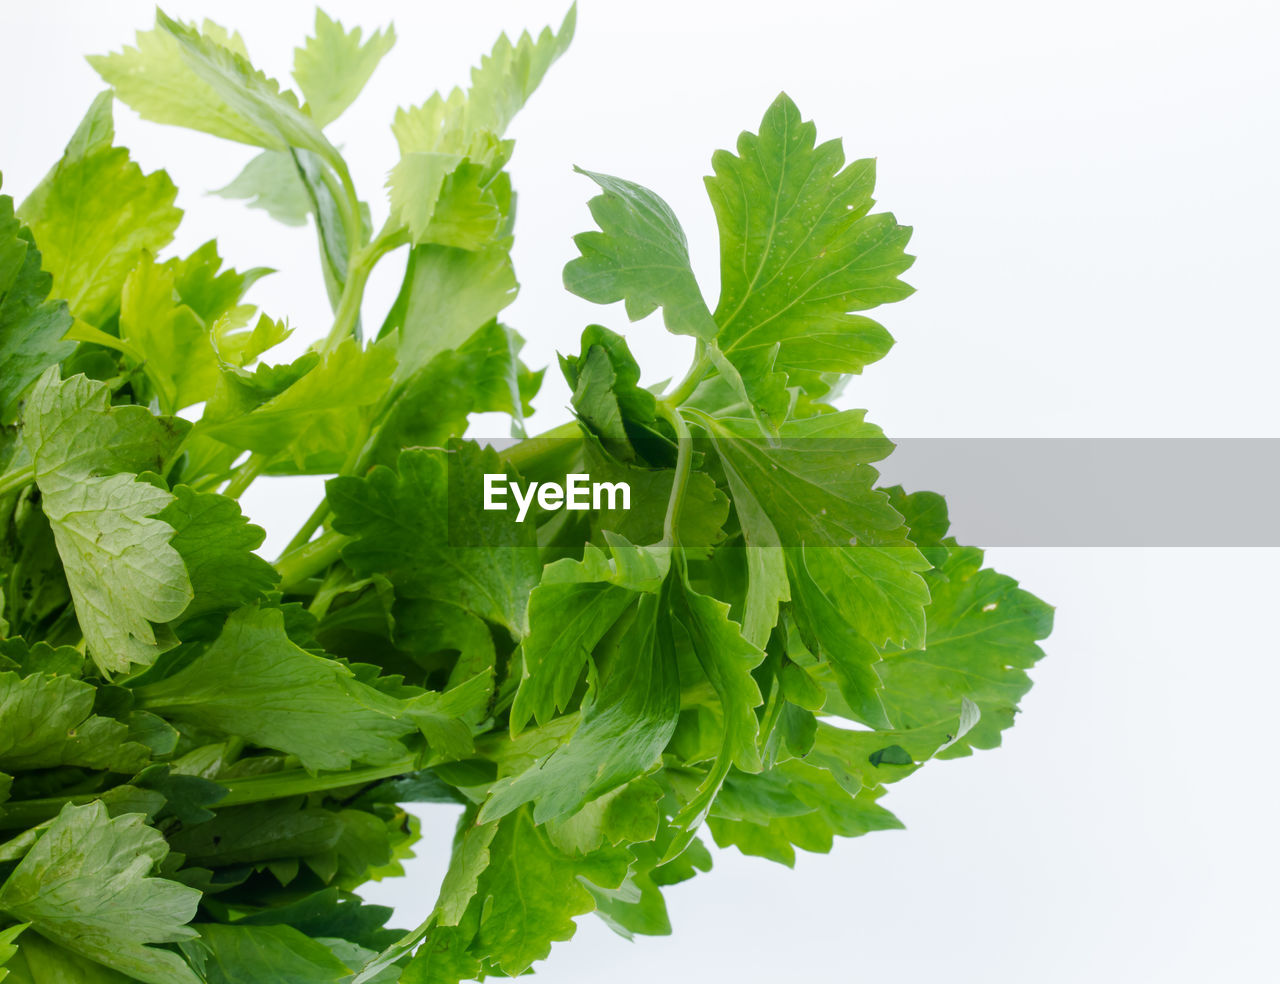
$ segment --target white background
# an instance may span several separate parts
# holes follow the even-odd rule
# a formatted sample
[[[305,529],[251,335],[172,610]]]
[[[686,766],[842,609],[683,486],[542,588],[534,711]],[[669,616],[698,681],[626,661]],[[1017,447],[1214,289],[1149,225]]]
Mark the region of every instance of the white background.
[[[529,338],[528,361],[545,365],[592,319],[627,328],[621,309],[595,309],[559,287],[572,233],[588,229],[589,182],[570,173],[572,163],[638,180],[664,195],[683,220],[707,295],[716,288],[716,233],[701,183],[713,148],[728,147],[784,87],[825,137],[843,136],[850,156],[878,156],[880,202],[914,227],[916,297],[880,313],[900,344],[849,391],[892,436],[1277,436],[1280,105],[1280,15],[1273,3],[722,2],[584,2],[577,42],[512,129],[519,142],[512,169],[521,198],[515,261],[524,291],[507,319]],[[1276,642],[1277,550],[992,550],[991,561],[1058,606],[1056,629],[1019,723],[1000,750],[926,769],[887,798],[909,829],[841,843],[829,857],[803,856],[794,871],[720,852],[715,872],[668,892],[675,935],[628,944],[588,917],[573,944],[559,945],[537,979],[560,984],[725,980],[737,982],[1260,982],[1280,979],[1277,945]],[[5,191],[21,199],[56,156],[100,83],[80,56],[118,47],[152,18],[150,0],[0,6],[0,158]],[[329,13],[371,28],[394,19],[401,39],[359,103],[333,129],[375,211],[395,152],[388,126],[393,108],[459,82],[498,32],[559,21],[563,2],[329,2]],[[310,230],[290,230],[203,191],[226,184],[253,151],[139,121],[122,108],[117,130],[147,169],[166,167],[181,189],[183,251],[215,235],[234,265],[280,267],[251,297],[298,327],[298,346],[323,333],[329,320]],[[178,2],[166,9],[185,18],[210,15],[243,32],[259,65],[280,77],[311,22],[309,3]],[[423,813],[427,837],[406,881],[373,887],[371,898],[394,901],[406,926],[430,909],[453,819],[444,807]],[[274,482],[244,498],[279,547],[318,491],[315,482]],[[688,349],[651,319],[628,329],[650,382],[682,371]],[[1217,510],[1277,509],[1275,491],[1219,487],[1191,467],[1188,480],[1204,484],[1202,524]],[[552,370],[534,427],[565,420],[566,389]],[[393,268],[376,276],[366,310],[377,320],[399,277]]]

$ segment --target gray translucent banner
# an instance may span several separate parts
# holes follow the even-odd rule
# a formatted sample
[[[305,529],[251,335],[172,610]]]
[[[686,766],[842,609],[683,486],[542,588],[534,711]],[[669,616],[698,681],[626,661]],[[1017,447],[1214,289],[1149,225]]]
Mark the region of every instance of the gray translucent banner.
[[[1212,438],[899,439],[890,454],[886,441],[821,437],[767,443],[730,438],[693,440],[698,460],[724,485],[731,484],[719,456],[738,457],[749,485],[778,468],[791,474],[802,494],[791,499],[793,488],[764,494],[776,507],[782,502],[795,522],[779,523],[781,546],[795,546],[811,537],[803,530],[841,523],[837,502],[820,494],[805,495],[805,484],[835,492],[871,467],[879,472],[878,487],[901,486],[909,493],[927,489],[946,497],[953,535],[960,543],[989,547],[1280,547],[1280,439]],[[607,456],[582,456],[583,441],[546,441],[537,457],[539,478],[558,482],[574,471],[615,482],[627,478],[628,471],[609,468]],[[456,545],[500,545],[507,532],[485,522],[482,531],[468,521],[465,530],[450,522],[450,540]],[[656,441],[649,447],[637,445],[641,470],[661,474],[664,454],[675,459],[670,442]],[[529,443],[516,447],[511,440],[484,441],[528,478]],[[451,513],[460,500],[479,499],[481,476],[451,475]],[[667,498],[660,482],[636,491],[640,507]],[[523,521],[542,526],[551,516],[533,504]],[[805,509],[826,503],[812,525],[802,522]],[[654,531],[633,524],[635,534],[646,538]],[[619,513],[613,512],[605,525],[613,530]],[[594,509],[576,514],[586,522]],[[751,461],[761,466],[751,478]],[[515,503],[506,515],[514,523]]]
[[[947,497],[953,534],[963,543],[981,546],[1280,547],[1280,439],[1226,438],[1057,438],[1053,439],[902,439],[889,457],[877,464],[883,484],[938,491]]]

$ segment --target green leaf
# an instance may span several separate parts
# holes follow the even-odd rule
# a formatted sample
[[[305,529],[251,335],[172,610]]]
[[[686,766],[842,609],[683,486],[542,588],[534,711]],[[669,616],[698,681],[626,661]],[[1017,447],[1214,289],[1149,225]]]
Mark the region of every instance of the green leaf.
[[[490,847],[498,830],[498,824],[468,823],[465,815],[459,826],[459,835],[455,839],[449,867],[441,886],[440,895],[433,917],[439,925],[456,926],[463,920],[465,913],[476,893],[479,879],[490,863],[491,855]]]
[[[851,795],[827,771],[793,759],[759,776],[736,775],[733,798],[722,796],[717,802],[709,824],[717,844],[722,847],[735,846],[745,854],[759,856],[793,867],[796,848],[817,853],[829,853],[836,837],[853,837],[874,831],[901,828],[902,824],[875,801],[884,793],[882,788],[868,788]],[[774,798],[761,804],[752,786],[771,784]],[[758,806],[742,809],[754,800]]]
[[[596,915],[624,939],[633,940],[636,934],[657,936],[670,935],[671,927],[665,901],[658,886],[654,884],[651,873],[640,872],[628,876],[619,889],[611,890],[588,886],[597,904]]]
[[[751,507],[738,510],[747,546],[755,548],[788,547],[793,565],[802,559],[809,575],[860,635],[877,646],[889,641],[917,644],[923,640],[927,588],[919,573],[930,566],[910,542],[901,515],[892,508],[886,495],[873,487],[878,473],[868,464],[887,455],[891,447],[878,428],[864,422],[862,411],[848,411],[789,422],[780,429],[781,442],[775,446],[760,437],[753,423],[705,418],[735,499]]]
[[[143,368],[155,387],[162,407],[171,412],[205,401],[211,396],[218,378],[219,358],[208,328],[194,311],[177,298],[175,270],[170,266],[157,264],[149,254],[144,252],[138,264],[127,276],[122,291],[119,328],[121,337],[144,355]]]
[[[1019,702],[1032,686],[1026,671],[1044,655],[1036,642],[1050,635],[1054,609],[1020,587],[1014,579],[984,567],[982,550],[952,546],[940,570],[929,578],[932,600],[927,611],[928,631],[924,647],[887,652],[878,668],[884,683],[883,703],[896,727],[911,729],[935,725],[941,717],[948,717],[965,697],[981,710],[981,718],[966,735],[943,753],[947,758],[966,755],[977,749],[998,747],[1002,731],[1012,726]]]
[[[776,349],[777,368],[810,372],[856,373],[888,352],[892,339],[878,323],[851,313],[905,298],[912,290],[897,278],[913,261],[904,251],[911,229],[898,225],[890,213],[871,214],[875,162],[859,160],[846,167],[839,140],[815,146],[815,126],[803,121],[794,103],[783,93],[766,112],[758,134],[743,133],[739,139],[737,156],[723,150],[713,155],[714,176],[705,180],[721,233],[721,296],[715,312],[721,350],[739,367],[758,366]]]
[[[183,213],[173,205],[177,190],[163,171],[145,175],[124,148],[112,147],[111,96],[106,92],[97,99],[61,159],[19,209],[40,247],[44,269],[53,276],[52,295],[66,300],[74,317],[99,327],[117,312],[125,279],[143,250],[156,253],[170,242]]]
[[[518,774],[497,782],[479,815],[482,823],[502,817],[526,803],[534,803],[533,822],[540,824],[575,813],[590,801],[654,769],[675,729],[680,707],[680,684],[670,626],[665,611],[667,600],[664,592],[643,594],[636,604],[634,618],[626,621],[624,631],[613,638],[604,655],[606,667],[594,693],[583,700],[581,723],[567,743],[541,762]]]
[[[580,356],[561,356],[560,362],[565,378],[573,392],[573,406],[580,419],[591,428],[611,454],[623,462],[636,458],[636,451],[631,442],[631,436],[638,431],[647,436],[656,419],[656,400],[652,394],[639,386],[640,370],[623,337],[600,325],[589,325],[582,333]]]
[[[816,583],[810,575],[804,553],[791,553],[789,568],[793,593],[795,622],[808,650],[814,655],[822,657],[830,668],[843,699],[858,721],[874,727],[891,727],[880,697],[882,683],[875,666],[880,662],[880,652],[860,634],[852,621]]]
[[[94,715],[95,687],[69,677],[36,673],[23,677],[8,672],[0,674],[0,768],[12,772],[70,765],[126,773],[136,772],[149,758],[148,748],[129,740],[129,728],[112,718]]]
[[[131,984],[138,979],[125,976],[52,943],[35,933],[27,933],[16,948],[17,952],[7,968],[0,968],[0,979],[10,984]],[[2,976],[7,969],[12,976]]]
[[[486,130],[501,135],[541,82],[552,64],[567,51],[576,30],[576,3],[572,3],[557,32],[545,27],[535,39],[526,30],[514,44],[504,34],[500,36],[490,53],[482,58],[479,66],[473,68],[467,104],[468,122],[472,128]]]
[[[627,874],[628,858],[623,849],[608,849],[577,859],[557,850],[530,818],[528,810],[521,810],[504,818],[490,845],[491,861],[480,878],[478,894],[483,914],[473,949],[511,977],[524,972],[531,964],[548,956],[552,942],[570,939],[575,930],[574,917],[592,911],[596,903],[583,881],[605,888],[618,888]]]
[[[136,45],[110,55],[90,57],[89,62],[122,100],[147,120],[198,130],[228,139],[276,151],[298,146],[330,159],[338,156],[309,115],[300,108],[295,95],[251,66],[242,39],[206,19],[201,30],[174,20],[157,9],[155,29],[136,33]]]
[[[358,450],[368,434],[365,417],[384,395],[396,358],[392,347],[384,342],[364,349],[350,337],[289,386],[244,413],[237,413],[225,404],[211,403],[195,432],[233,446],[279,458],[284,469],[304,473],[331,473],[339,471],[353,450]]]
[[[164,623],[178,616],[192,599],[192,589],[182,557],[172,545],[173,527],[154,517],[174,499],[169,493],[135,480],[134,471],[160,470],[185,430],[182,421],[157,417],[139,406],[110,407],[108,387],[80,375],[61,382],[52,368],[36,384],[24,414],[25,440],[32,453],[36,477],[90,655],[106,671],[126,671],[132,663],[151,664],[162,648],[150,623]]]
[[[889,496],[890,502],[897,511],[902,514],[909,529],[911,539],[936,568],[942,566],[950,552],[944,541],[949,527],[949,518],[945,499],[937,493],[924,491],[907,494],[901,486],[894,486],[882,490]]]
[[[367,461],[393,467],[401,449],[413,446],[445,446],[451,438],[462,437],[472,412],[504,412],[520,420],[526,409],[520,378],[527,371],[516,355],[523,341],[515,332],[494,320],[479,329],[457,349],[440,352],[410,378],[377,429]]]
[[[279,578],[274,567],[253,552],[264,542],[264,530],[247,522],[235,500],[213,493],[198,493],[181,484],[173,490],[174,500],[156,516],[173,528],[172,546],[182,557],[192,586],[193,598],[181,616],[186,619],[211,611],[228,611],[256,601],[273,588]]]
[[[704,820],[732,765],[746,771],[760,771],[761,761],[757,746],[758,724],[754,708],[762,703],[762,697],[751,672],[764,658],[764,652],[743,638],[740,627],[728,618],[729,606],[715,599],[698,593],[689,586],[686,575],[681,592],[673,592],[675,615],[688,637],[694,656],[719,699],[723,725],[719,751],[695,795],[683,805],[672,823],[680,832],[666,852],[666,859],[677,857],[691,841],[694,833]]]
[[[293,76],[306,100],[305,109],[319,126],[324,126],[336,119],[355,101],[381,60],[390,50],[396,41],[394,27],[376,31],[362,44],[362,30],[358,26],[348,32],[341,24],[317,8],[314,34],[306,39],[304,46],[294,50]]]
[[[178,300],[189,308],[211,329],[216,321],[225,315],[248,310],[238,306],[248,289],[260,279],[275,271],[268,268],[258,267],[242,272],[223,267],[215,241],[209,240],[186,257],[170,259],[162,265],[174,275],[174,286]],[[239,357],[239,348],[227,347],[227,339],[218,336],[218,348],[224,359],[242,366],[252,359]],[[265,350],[265,345],[254,356]]]
[[[402,150],[401,160],[392,171],[389,180],[391,215],[396,222],[407,229],[414,244],[423,244],[434,241],[430,235],[433,220],[445,186],[446,179],[467,160],[466,156],[453,153],[427,152],[406,152]],[[483,151],[476,151],[478,157],[483,155]]]
[[[18,950],[13,941],[28,927],[28,924],[17,924],[6,929],[0,931],[0,981],[4,980],[10,972],[4,967]]]
[[[292,148],[287,150],[267,150],[252,159],[230,184],[211,193],[228,198],[245,200],[250,207],[263,209],[277,221],[290,226],[305,226],[309,214],[315,219],[326,286],[331,304],[336,307],[348,274],[350,244],[347,225],[349,218],[342,213],[347,203],[340,203],[331,172],[320,155],[303,149]]]
[[[174,882],[148,874],[169,852],[161,833],[146,825],[142,816],[133,813],[111,819],[101,801],[84,806],[67,805],[0,888],[0,911],[32,925],[30,931],[66,949],[149,984],[198,984],[198,978],[180,957],[155,945],[191,939],[195,932],[186,925],[194,915],[201,893]]]
[[[170,835],[172,849],[184,855],[187,862],[202,865],[251,865],[278,860],[313,857],[333,852],[343,836],[345,826],[334,811],[317,807],[304,808],[301,796],[244,806],[219,809],[213,820],[188,826]]]
[[[397,472],[379,466],[362,479],[343,477],[330,480],[326,488],[334,514],[334,528],[355,538],[343,548],[343,558],[359,575],[380,572],[392,581],[399,597],[435,600],[460,606],[523,637],[528,632],[527,607],[530,589],[538,582],[541,566],[537,555],[532,524],[515,524],[503,513],[482,511],[481,475],[507,471],[494,451],[464,442],[451,452],[435,449],[408,449],[400,455]]]
[[[473,251],[426,244],[412,249],[400,298],[381,334],[398,331],[397,365],[393,377],[397,384],[402,384],[444,351],[459,349],[514,300],[517,288],[510,256],[505,246]]]
[[[212,192],[224,198],[245,200],[248,206],[266,211],[275,220],[288,226],[303,226],[315,207],[305,180],[300,174],[298,164],[293,154],[287,151],[263,151],[248,162],[236,178],[225,186]]]
[[[593,530],[613,534],[635,543],[658,543],[664,535],[665,518],[676,473],[673,468],[645,468],[617,461],[600,447],[600,443],[592,435],[584,442],[583,469],[594,482],[626,483],[631,489],[630,509],[606,508],[606,503],[588,513]],[[704,554],[724,538],[723,528],[730,512],[730,502],[706,472],[692,471],[685,485],[677,528],[678,539],[687,555]]]
[[[57,363],[71,353],[75,344],[61,340],[72,324],[65,304],[48,299],[52,283],[52,276],[42,269],[42,257],[32,240],[30,231],[15,218],[12,198],[0,194],[0,425],[12,423],[19,414],[21,398],[46,368]]]
[[[480,230],[492,221],[492,211],[508,212],[497,194],[486,202],[480,192],[509,158],[513,144],[501,138],[508,124],[539,84],[552,63],[569,47],[576,21],[576,7],[571,7],[557,34],[545,28],[535,41],[526,31],[515,45],[503,34],[492,51],[472,73],[472,85],[467,93],[455,88],[447,98],[437,93],[419,107],[398,110],[393,127],[402,157],[389,176],[392,218],[408,229],[414,243],[445,242],[454,245],[484,240],[472,231],[460,242],[455,228],[441,238],[434,227],[438,211],[453,211],[446,224],[457,225],[457,208],[472,212],[483,202]],[[449,178],[469,163],[477,169],[456,187],[449,187]],[[477,221],[474,214],[467,226]]]
[[[470,163],[464,160],[451,169],[441,180],[439,195],[429,221],[414,237],[415,242],[436,244],[477,251],[497,241],[509,241],[514,202],[508,176],[503,172],[494,173],[493,168]]]
[[[717,328],[692,272],[685,235],[671,208],[656,194],[633,182],[576,168],[597,183],[605,193],[592,199],[588,205],[601,231],[581,233],[573,238],[582,255],[565,266],[563,279],[567,290],[601,305],[625,300],[626,313],[633,322],[662,307],[665,326],[673,333],[692,335],[705,341],[715,338]]]
[[[357,681],[345,664],[304,651],[287,638],[283,614],[277,609],[244,608],[232,614],[215,642],[202,655],[171,676],[136,688],[137,706],[156,712],[173,722],[237,736],[294,755],[310,770],[338,770],[350,768],[353,762],[384,764],[406,756],[406,749],[398,739],[413,730],[399,701]]]
[[[493,691],[493,667],[487,667],[471,678],[455,685],[443,693],[430,692],[411,698],[405,712],[415,723],[439,760],[455,760],[467,757],[473,750],[472,736],[468,721],[483,718]]]
[[[392,915],[392,908],[365,904],[336,888],[332,887],[305,896],[293,902],[262,909],[239,920],[244,925],[289,925],[313,937],[333,939],[344,939],[369,947],[382,946],[398,937],[398,931],[386,928],[385,924]]]
[[[352,969],[342,962],[330,948],[289,926],[231,926],[210,923],[197,926],[201,943],[210,953],[203,969],[209,984],[260,984],[265,980],[276,984],[340,984],[350,979]]]
[[[543,724],[568,707],[592,651],[637,597],[637,593],[657,591],[666,575],[668,556],[660,551],[634,547],[618,536],[608,538],[612,557],[597,547],[587,543],[581,562],[566,558],[547,566],[529,598],[529,633],[522,646],[524,670],[511,712],[511,732],[517,735],[532,718]]]
[[[608,792],[588,803],[576,813],[546,826],[553,845],[569,854],[586,855],[606,845],[632,845],[654,841],[662,820],[661,803],[664,793],[660,785],[650,777],[641,777]]]
[[[473,925],[475,918],[467,918],[481,875],[490,863],[490,845],[499,829],[497,824],[475,825],[475,810],[469,809],[460,819],[454,840],[449,866],[444,877],[436,905],[426,920],[415,930],[403,936],[364,964],[355,980],[360,983],[379,980],[382,973],[394,969],[393,965],[418,949],[413,959],[406,967],[400,982],[458,982],[467,977],[474,977],[481,972],[479,960],[466,952],[474,931],[474,925],[469,931],[460,927],[464,920]]]
[[[78,678],[83,675],[86,661],[84,655],[71,646],[54,647],[42,641],[30,646],[19,636],[0,641],[0,665],[15,669],[22,678],[37,673]]]

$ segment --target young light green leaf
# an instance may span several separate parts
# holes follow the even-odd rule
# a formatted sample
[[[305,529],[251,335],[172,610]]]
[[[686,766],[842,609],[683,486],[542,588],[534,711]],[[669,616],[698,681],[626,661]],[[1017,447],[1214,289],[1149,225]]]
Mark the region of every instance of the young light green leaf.
[[[331,305],[336,306],[348,275],[350,244],[346,217],[330,172],[319,154],[303,149],[291,148],[286,150],[266,150],[251,160],[230,184],[211,193],[228,198],[245,200],[250,207],[263,209],[277,221],[290,226],[304,226],[309,215],[315,220],[325,281]]]
[[[576,1],[569,8],[558,30],[554,32],[548,27],[544,28],[535,39],[526,30],[514,45],[505,34],[501,35],[490,53],[482,58],[480,65],[471,70],[471,84],[468,94],[468,122],[471,127],[501,135],[541,82],[552,64],[567,51],[576,30]]]
[[[435,245],[415,247],[411,252],[401,294],[381,334],[398,333],[397,364],[393,380],[401,385],[442,352],[459,349],[515,299],[517,286],[509,253],[504,247],[473,251]]]
[[[308,114],[299,107],[296,96],[251,66],[241,38],[206,20],[201,31],[157,11],[155,29],[137,34],[136,46],[111,55],[91,57],[89,61],[120,98],[146,119],[199,130],[224,138],[276,151],[295,147],[313,151],[328,160],[337,159],[337,153]]]
[[[266,139],[252,119],[247,119],[224,101],[213,87],[192,69],[178,40],[157,21],[157,26],[149,31],[136,31],[134,47],[125,46],[120,52],[89,56],[88,61],[121,100],[145,119],[155,122],[186,127],[238,142],[259,146]],[[239,33],[230,34],[207,19],[203,26],[210,43],[218,43],[245,58],[247,52]]]
[[[143,252],[138,263],[126,278],[122,289],[119,327],[120,336],[145,355],[141,367],[154,387],[162,409],[169,413],[208,400],[216,384],[219,370],[219,360],[209,328],[190,307],[181,302],[177,294],[175,270],[171,266],[157,264],[149,253]]]
[[[415,245],[436,242],[431,230],[447,180],[472,155],[435,151],[402,151],[402,157],[390,174],[388,183],[392,217],[407,230]],[[486,157],[505,161],[506,152],[473,148],[471,154],[482,159]]]
[[[236,413],[224,405],[210,403],[195,432],[238,448],[247,448],[261,454],[280,457],[281,465],[303,473],[333,473],[340,470],[347,458],[368,435],[364,415],[383,397],[396,360],[392,344],[382,343],[363,349],[355,339],[348,338],[290,385],[244,413]]]
[[[52,295],[66,300],[74,317],[98,327],[116,314],[124,281],[143,249],[155,253],[169,243],[183,213],[174,206],[176,188],[162,170],[146,176],[124,148],[112,147],[111,96],[105,92],[95,103],[60,161],[19,209],[41,249],[43,266],[53,277]]]
[[[207,651],[173,675],[140,686],[134,691],[138,707],[153,711],[171,721],[246,739],[296,756],[309,770],[342,770],[354,763],[383,764],[404,757],[407,751],[399,739],[415,729],[399,701],[357,681],[343,663],[299,649],[286,635],[283,614],[277,609],[249,607],[232,614],[217,639]]]
[[[288,226],[304,226],[314,207],[306,182],[299,173],[297,161],[290,151],[268,151],[262,152],[250,160],[235,179],[225,186],[211,192],[224,198],[244,200],[248,206],[266,211],[275,220]]]
[[[186,429],[181,421],[157,417],[139,406],[111,407],[108,388],[81,375],[61,382],[53,368],[36,384],[24,413],[25,439],[33,458],[36,479],[43,495],[43,508],[52,528],[89,653],[105,671],[126,671],[132,663],[151,664],[161,650],[151,623],[163,623],[179,616],[192,598],[191,584],[180,554],[171,545],[174,528],[154,517],[174,499],[169,493],[135,480],[134,472],[146,469],[160,471]]]
[[[198,984],[198,978],[180,957],[155,945],[191,939],[196,934],[188,925],[200,898],[200,892],[169,880],[148,874],[169,852],[163,836],[136,813],[111,819],[100,800],[84,806],[67,805],[0,888],[0,911],[32,925],[30,931],[70,951],[149,984]]]
[[[305,110],[322,127],[336,119],[355,101],[383,57],[390,51],[396,40],[394,27],[375,31],[362,44],[362,30],[357,26],[350,31],[317,8],[314,34],[306,39],[305,45],[294,50],[293,76],[306,100]]]
[[[216,241],[210,240],[185,257],[168,259],[162,266],[173,274],[176,299],[191,309],[210,330],[221,317],[251,310],[240,304],[247,290],[260,279],[274,272],[270,268],[258,267],[241,272],[224,266],[221,258],[218,254]],[[219,338],[219,350],[227,360],[241,366],[252,360],[238,358],[240,349],[232,347],[230,354],[225,348],[227,340]]]
[[[492,51],[472,73],[472,84],[467,93],[455,88],[447,97],[437,93],[419,107],[398,110],[393,127],[402,157],[389,176],[392,217],[408,229],[415,243],[443,241],[432,234],[433,221],[444,200],[458,196],[475,201],[483,197],[461,189],[448,189],[448,179],[465,162],[479,169],[473,179],[477,190],[485,188],[511,155],[512,143],[501,138],[507,126],[538,85],[553,62],[568,48],[576,24],[576,7],[571,7],[557,34],[545,28],[535,41],[526,31],[515,45],[503,34]],[[485,210],[509,211],[509,195],[505,209],[500,195],[488,199]],[[458,245],[455,233],[447,241]]]

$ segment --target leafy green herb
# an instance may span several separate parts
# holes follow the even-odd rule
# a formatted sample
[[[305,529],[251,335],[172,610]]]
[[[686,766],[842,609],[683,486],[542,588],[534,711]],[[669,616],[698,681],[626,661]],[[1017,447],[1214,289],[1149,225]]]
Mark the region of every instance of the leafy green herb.
[[[498,42],[461,87],[395,113],[398,148],[381,228],[325,128],[349,109],[396,37],[347,29],[321,12],[293,62],[294,91],[256,70],[238,33],[158,17],[130,48],[90,60],[113,90],[96,98],[60,159],[19,208],[0,199],[0,980],[158,984],[444,984],[525,974],[593,912],[624,937],[671,932],[662,890],[711,868],[707,841],[790,865],[797,850],[827,852],[835,839],[901,826],[881,804],[886,788],[931,761],[998,745],[1026,690],[1053,612],[951,537],[941,496],[881,487],[876,466],[894,447],[863,412],[833,406],[845,378],[887,354],[892,338],[862,311],[906,297],[907,228],[873,207],[874,166],[824,142],[784,94],[731,152],[715,153],[707,188],[721,235],[721,298],[711,305],[695,278],[682,225],[659,195],[629,180],[582,170],[600,190],[563,279],[571,291],[637,319],[661,308],[667,330],[694,338],[697,354],[680,382],[651,391],[623,336],[594,324],[559,362],[572,391],[573,422],[529,438],[528,419],[543,374],[520,361],[521,334],[497,319],[516,297],[509,125],[573,38],[574,8],[558,29]],[[167,175],[145,174],[114,141],[114,99],[147,118],[260,148],[221,193],[316,232],[334,323],[293,362],[270,361],[286,322],[248,300],[264,270],[231,270],[210,242],[186,256],[166,255],[181,216]],[[405,803],[458,811],[450,864],[428,919],[411,930],[388,928],[391,911],[359,901],[361,884],[401,873],[420,831]],[[274,563],[257,555],[264,536],[235,501],[261,476],[325,474],[326,495]],[[633,501],[575,510],[530,497],[520,514],[483,507],[485,477],[544,489],[575,474],[630,486]],[[402,288],[374,331],[361,322],[366,281],[385,256],[405,250]],[[467,437],[475,413],[506,413],[517,441],[489,446]]]

